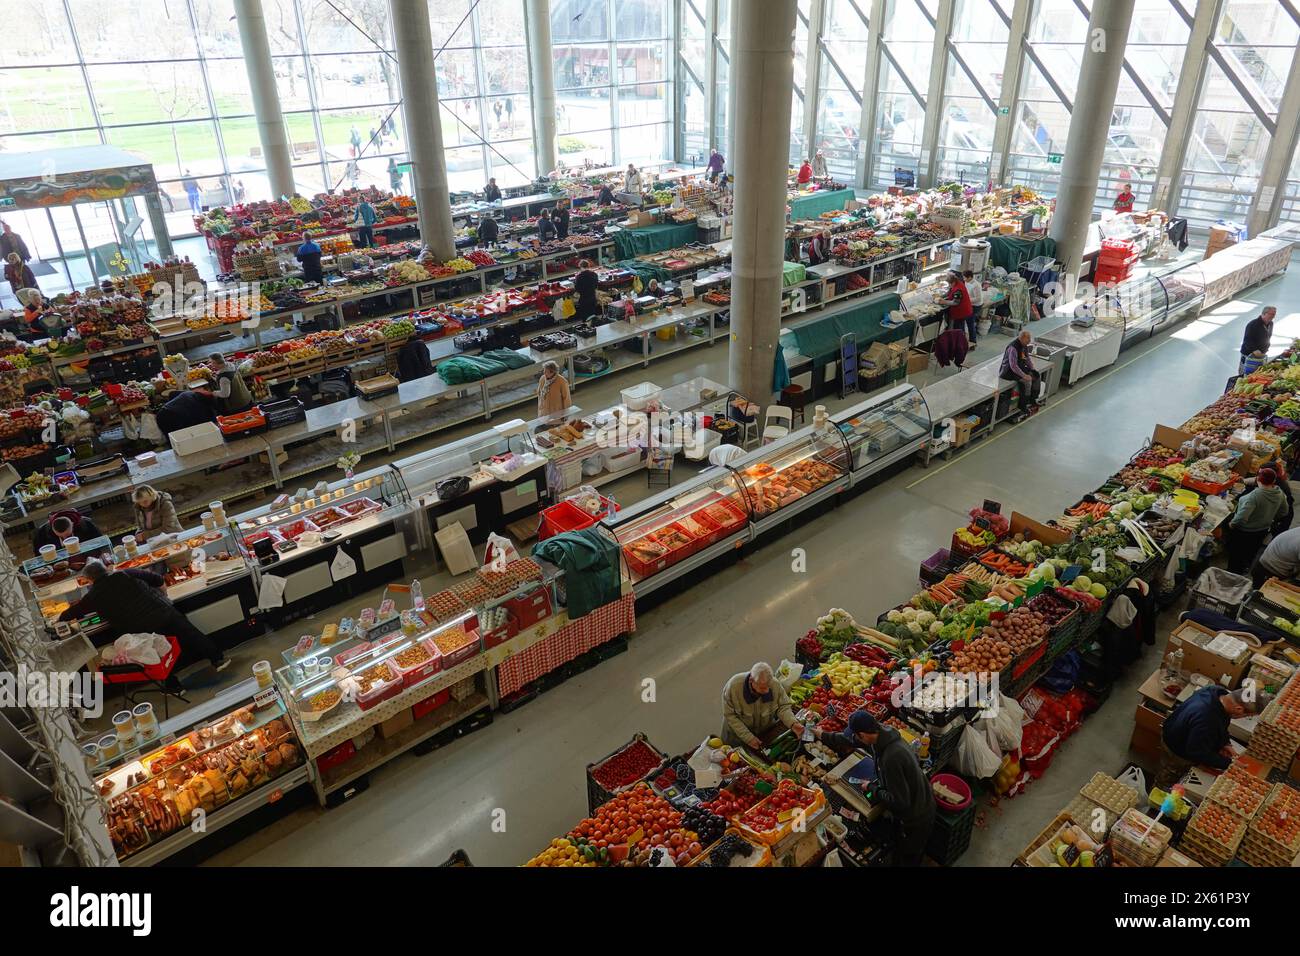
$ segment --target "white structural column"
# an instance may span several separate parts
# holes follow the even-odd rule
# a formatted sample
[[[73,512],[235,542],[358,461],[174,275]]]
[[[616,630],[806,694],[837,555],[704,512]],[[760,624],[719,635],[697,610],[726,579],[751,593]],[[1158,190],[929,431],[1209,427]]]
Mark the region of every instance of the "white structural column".
[[[727,92],[728,96],[727,129],[727,146],[725,158],[729,171],[734,175],[736,168],[737,128],[737,65],[736,60],[739,41],[739,10],[742,0],[730,0]],[[788,141],[788,131],[785,137]]]
[[[390,0],[390,5],[405,123],[414,183],[414,191],[421,237],[434,257],[441,261],[447,261],[455,257],[454,235],[450,206],[439,102],[437,93],[431,32],[426,0]]]
[[[955,0],[939,0],[934,26],[934,33],[923,130],[919,184],[923,188],[931,188],[936,184],[943,120],[943,101],[948,59],[948,41],[953,21]]]
[[[533,133],[538,176],[548,175],[557,166],[556,140],[556,95],[554,77],[550,14],[550,0],[526,0],[526,29],[528,45],[533,122]]]
[[[872,172],[872,144],[876,142],[879,79],[881,70],[885,0],[872,0],[868,14],[868,37],[865,64],[855,179],[855,186],[867,188]]]
[[[792,38],[795,26],[796,0],[746,0],[733,6],[733,17],[739,21],[731,61],[731,80],[737,96],[735,149],[731,158],[736,178],[735,209],[732,246],[731,329],[728,382],[734,390],[765,407],[773,395],[773,374],[780,329],[788,148],[793,80]]]
[[[1056,256],[1063,274],[1077,276],[1093,207],[1108,131],[1104,118],[1110,115],[1116,97],[1134,5],[1131,0],[1094,0],[1084,50],[1050,234],[1057,244]]]
[[[825,22],[825,0],[810,0],[809,8],[808,39],[805,56],[803,135],[805,158],[811,160],[817,151],[816,136],[820,100],[821,40]]]
[[[1008,37],[999,102],[999,113],[996,119],[992,149],[990,180],[999,184],[1005,181],[1014,129],[1016,123],[1022,72],[1025,58],[1024,44],[1033,5],[1032,0],[1016,0],[1008,24]]]
[[[1252,196],[1248,217],[1248,235],[1254,236],[1277,224],[1285,189],[1285,183],[1300,132],[1300,55],[1295,55],[1292,60],[1285,87],[1279,105],[1276,130],[1270,139],[1261,170],[1259,187]]]
[[[1195,14],[1189,21],[1190,33],[1177,85],[1169,123],[1157,168],[1150,208],[1175,212],[1180,196],[1183,166],[1193,129],[1197,106],[1209,60],[1208,49],[1225,0],[1201,0],[1195,5]],[[1180,13],[1183,9],[1174,5]]]
[[[295,190],[288,134],[281,107],[261,0],[234,0],[234,7],[260,142],[273,198],[293,195]]]

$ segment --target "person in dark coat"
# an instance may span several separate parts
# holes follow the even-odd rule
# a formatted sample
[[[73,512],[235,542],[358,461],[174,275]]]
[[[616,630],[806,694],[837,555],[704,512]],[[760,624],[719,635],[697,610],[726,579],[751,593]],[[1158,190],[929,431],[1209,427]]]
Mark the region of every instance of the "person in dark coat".
[[[487,202],[495,202],[501,200],[501,191],[494,178],[490,178],[484,189],[484,200]]]
[[[590,318],[599,314],[600,310],[597,292],[599,285],[598,275],[592,270],[590,261],[584,259],[580,263],[580,270],[574,278],[574,290],[577,295],[575,318],[581,320]]]
[[[603,184],[598,194],[597,201],[597,205],[612,205],[616,202],[612,191],[608,184]]]
[[[1275,307],[1269,306],[1264,308],[1258,316],[1247,324],[1240,349],[1239,374],[1246,374],[1248,363],[1256,367],[1265,360],[1270,346],[1273,323],[1277,311]]]
[[[499,226],[495,219],[485,214],[479,219],[477,229],[477,245],[484,247],[495,245],[499,239]]]
[[[216,422],[216,401],[209,393],[192,390],[184,390],[169,400],[157,411],[156,422],[164,437],[175,431],[206,422]]]
[[[1216,684],[1195,692],[1166,718],[1162,731],[1162,740],[1167,750],[1182,761],[1225,771],[1230,764],[1234,753],[1230,746],[1229,725],[1233,719],[1260,711],[1267,702],[1267,694],[1253,694],[1244,688],[1232,691]]]
[[[74,510],[65,510],[51,514],[48,521],[37,529],[33,537],[33,547],[38,552],[41,547],[49,545],[62,549],[64,539],[75,536],[83,543],[102,536],[102,532],[91,519]]]
[[[557,228],[552,218],[549,210],[543,210],[539,218],[537,226],[539,241],[543,243],[554,240],[557,236]]]
[[[398,374],[400,382],[407,382],[433,374],[434,368],[430,355],[428,346],[422,339],[412,337],[400,350],[397,358]]]
[[[315,243],[307,233],[303,233],[302,242],[295,253],[295,257],[301,265],[303,272],[303,280],[307,283],[323,284],[323,273],[321,265],[322,251],[319,245]]]
[[[930,783],[911,748],[894,729],[883,726],[865,710],[857,710],[850,716],[845,733],[823,733],[814,728],[814,733],[823,743],[842,756],[847,756],[856,750],[866,748],[874,758],[877,777],[873,798],[889,811],[895,822],[894,866],[919,866],[935,820],[936,807]]]
[[[556,226],[557,234],[556,238],[562,240],[567,238],[569,234],[571,213],[568,206],[560,206],[555,212],[553,216],[553,220]]]
[[[195,627],[170,601],[163,590],[164,577],[145,570],[110,571],[101,561],[90,559],[81,573],[92,582],[87,593],[60,615],[60,620],[76,620],[97,612],[110,627],[99,647],[126,633],[153,633],[176,637],[181,648],[176,670],[206,659],[220,672],[230,663],[213,640]]]

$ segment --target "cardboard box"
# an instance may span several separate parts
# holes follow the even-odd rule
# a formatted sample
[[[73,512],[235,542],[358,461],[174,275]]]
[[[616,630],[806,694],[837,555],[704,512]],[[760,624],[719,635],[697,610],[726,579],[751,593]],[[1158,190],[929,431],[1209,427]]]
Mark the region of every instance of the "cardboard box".
[[[1153,431],[1151,440],[1153,444],[1160,444],[1177,451],[1182,444],[1195,438],[1194,434],[1163,425],[1157,424]]]
[[[1290,766],[1288,773],[1289,777],[1293,780],[1300,782],[1300,753],[1297,753]]]
[[[1202,865],[1172,847],[1167,847],[1156,864],[1156,868],[1164,867],[1177,868],[1198,868]]]
[[[414,720],[412,709],[407,708],[390,718],[380,723],[377,728],[379,737],[386,740],[390,739],[403,730],[413,724]]]
[[[172,448],[178,456],[188,455],[223,445],[224,438],[216,423],[206,422],[171,432],[168,437]]]
[[[863,363],[872,366],[875,370],[883,372],[889,369],[893,354],[886,344],[874,341],[862,355]]]
[[[954,428],[952,444],[954,448],[961,447],[968,443],[976,423],[966,420],[959,420],[954,422]]]
[[[931,356],[930,352],[920,349],[912,349],[908,351],[907,368],[907,375],[911,375],[924,372],[928,367]]]
[[[656,217],[650,213],[634,210],[629,213],[626,223],[629,228],[639,228],[653,226],[657,223]]]
[[[1054,545],[1063,543],[1069,540],[1070,534],[1062,529],[1047,525],[1017,512],[1013,511],[1010,517],[1010,531],[1011,535],[1020,534],[1027,539],[1035,540],[1048,544]]]
[[[288,453],[280,449],[276,449],[275,456],[277,465],[284,465],[288,460]],[[260,463],[269,465],[269,453],[262,453],[257,456]]]
[[[1184,621],[1170,635],[1163,656],[1165,660],[1176,648],[1183,648],[1183,672],[1200,673],[1229,688],[1237,688],[1249,665],[1253,650],[1247,645],[1235,659],[1230,660],[1205,649],[1204,645],[1214,638],[1218,632],[1189,621]]]

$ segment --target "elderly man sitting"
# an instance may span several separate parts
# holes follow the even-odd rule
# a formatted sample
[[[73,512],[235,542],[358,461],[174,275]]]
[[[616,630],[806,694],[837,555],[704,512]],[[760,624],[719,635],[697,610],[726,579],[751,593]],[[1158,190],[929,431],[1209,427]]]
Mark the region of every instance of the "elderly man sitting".
[[[733,746],[747,746],[753,749],[758,749],[785,726],[802,736],[803,726],[796,721],[787,692],[775,678],[771,666],[763,661],[754,664],[748,673],[737,674],[728,680],[723,690],[723,705],[724,719],[721,736],[725,742]]]

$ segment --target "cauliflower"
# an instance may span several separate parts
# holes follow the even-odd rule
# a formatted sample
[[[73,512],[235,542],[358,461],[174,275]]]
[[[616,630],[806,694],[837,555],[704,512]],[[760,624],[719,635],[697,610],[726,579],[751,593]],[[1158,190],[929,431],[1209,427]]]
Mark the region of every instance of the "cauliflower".
[[[889,611],[886,616],[887,620],[892,623],[896,623],[904,619],[903,613],[896,609]]]
[[[916,621],[918,616],[921,612],[917,609],[912,607],[908,607],[901,612],[903,617],[909,624]]]
[[[919,636],[924,633],[921,624],[914,620],[912,620],[907,622],[907,629],[911,634]]]
[[[918,614],[916,620],[923,627],[929,627],[935,620],[935,615],[931,612],[922,610]]]

